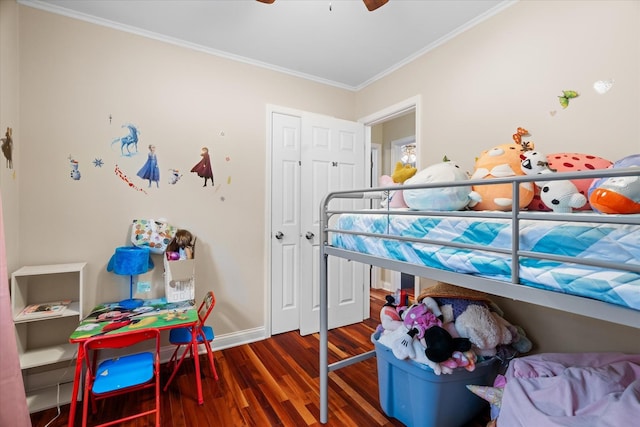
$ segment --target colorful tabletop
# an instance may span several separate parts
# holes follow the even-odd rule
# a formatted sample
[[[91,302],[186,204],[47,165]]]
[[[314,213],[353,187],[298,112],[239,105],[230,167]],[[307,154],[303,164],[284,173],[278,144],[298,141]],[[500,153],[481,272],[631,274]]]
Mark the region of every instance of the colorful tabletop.
[[[72,343],[82,341],[95,336],[124,333],[146,328],[169,329],[182,325],[193,324],[198,320],[197,310],[193,300],[172,303],[168,303],[165,298],[143,300],[144,304],[138,308],[130,309],[123,307],[118,303],[105,303],[94,308],[91,312],[79,325],[71,335],[69,339]]]

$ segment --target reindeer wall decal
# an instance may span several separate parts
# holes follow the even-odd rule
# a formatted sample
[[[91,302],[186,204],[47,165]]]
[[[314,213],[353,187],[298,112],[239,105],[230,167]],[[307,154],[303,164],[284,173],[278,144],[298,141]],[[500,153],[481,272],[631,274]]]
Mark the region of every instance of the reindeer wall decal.
[[[117,143],[120,143],[121,156],[129,157],[138,153],[138,147],[137,147],[139,131],[133,124],[126,124],[121,126],[128,128],[129,134],[122,137],[116,138],[111,143],[112,146]]]

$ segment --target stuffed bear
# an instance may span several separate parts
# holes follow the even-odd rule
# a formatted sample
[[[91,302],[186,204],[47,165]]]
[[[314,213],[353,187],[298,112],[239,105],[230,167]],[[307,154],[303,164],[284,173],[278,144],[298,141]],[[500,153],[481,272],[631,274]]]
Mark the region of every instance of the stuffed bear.
[[[554,181],[536,181],[535,183],[540,189],[540,197],[543,203],[557,213],[570,213],[574,209],[578,209],[585,205],[587,201],[585,196],[579,192],[576,186],[570,180],[558,180]],[[556,172],[550,168],[547,160],[547,156],[537,151],[527,151],[522,154],[521,170],[527,175],[543,175]]]
[[[379,184],[382,187],[390,187],[400,185],[410,178],[416,173],[417,169],[409,164],[404,164],[401,162],[397,162],[395,169],[392,175],[384,175],[380,177]],[[396,190],[389,193],[388,199],[382,202],[382,207],[397,208],[407,208],[407,205],[403,196],[403,190]]]
[[[524,174],[521,168],[521,155],[526,151],[524,147],[528,150],[533,147],[533,143],[520,144],[513,143],[498,145],[482,152],[475,165],[475,170],[470,179],[484,179],[489,180],[495,178],[510,177]],[[477,203],[469,203],[473,210],[492,210],[507,211],[512,209],[512,184],[475,185],[471,188],[480,196],[481,201]],[[518,204],[520,208],[526,207],[532,200],[534,193],[534,186],[531,182],[520,184]]]
[[[406,208],[408,207],[404,199],[402,190],[394,190],[388,192],[388,196],[382,201],[381,206],[384,208],[390,208],[394,209],[401,208]],[[379,182],[380,187],[392,187],[399,185],[394,182],[392,177],[388,175],[384,175],[380,177]]]
[[[421,210],[454,211],[463,209],[472,201],[477,203],[481,200],[479,194],[473,192],[471,186],[465,186],[441,188],[423,189],[408,189],[403,191],[404,195],[404,200],[410,209]],[[428,167],[422,170],[406,181],[404,185],[443,183],[447,182],[464,181],[469,179],[468,175],[454,162],[449,161],[445,158],[443,162]]]
[[[383,332],[384,331],[393,331],[403,326],[404,324],[401,316],[406,307],[398,307],[395,303],[395,298],[391,295],[386,295],[386,302],[381,309],[380,314],[380,319]]]
[[[614,214],[627,214],[640,213],[640,154],[635,154],[623,158],[613,163],[612,168],[638,167],[638,176],[603,178],[595,179],[588,190],[589,201],[593,209],[601,213]]]
[[[554,153],[546,155],[548,167],[552,170],[558,172],[572,172],[605,169],[611,166],[612,162],[606,159],[591,154],[575,153]],[[541,199],[540,190],[535,187],[535,193],[532,201],[528,206],[528,210],[533,211],[551,211],[551,207],[547,206]],[[587,196],[589,189],[594,179],[575,179],[571,181],[582,195]],[[588,200],[581,208],[573,209],[582,211],[592,209]]]
[[[439,306],[442,313],[443,327],[450,330],[451,335],[469,339],[473,350],[478,356],[490,357],[496,355],[503,346],[510,346],[517,342],[520,349],[527,350],[531,348],[523,330],[520,334],[518,328],[512,325],[503,317],[499,307],[492,303],[485,293],[459,287],[441,282],[437,284],[424,290],[415,301],[420,301],[424,298],[433,298]],[[451,330],[449,325],[454,326]]]
[[[399,184],[403,184],[407,180],[415,175],[418,169],[408,164],[404,164],[400,161],[396,163],[395,169],[391,176],[394,183]]]

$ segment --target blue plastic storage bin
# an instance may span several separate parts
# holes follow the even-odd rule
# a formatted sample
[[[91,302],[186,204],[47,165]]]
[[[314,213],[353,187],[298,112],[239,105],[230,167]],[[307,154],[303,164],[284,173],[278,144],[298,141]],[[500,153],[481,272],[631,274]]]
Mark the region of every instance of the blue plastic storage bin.
[[[492,385],[498,371],[499,363],[495,358],[478,363],[474,371],[470,372],[462,368],[455,369],[453,373],[437,375],[426,365],[410,360],[400,360],[395,357],[391,349],[377,342],[378,335],[374,334],[371,339],[375,345],[377,361],[380,403],[384,412],[389,416],[397,419],[409,427],[460,427],[471,420],[484,408],[488,407],[488,403],[474,394],[465,387],[469,384],[484,385]]]

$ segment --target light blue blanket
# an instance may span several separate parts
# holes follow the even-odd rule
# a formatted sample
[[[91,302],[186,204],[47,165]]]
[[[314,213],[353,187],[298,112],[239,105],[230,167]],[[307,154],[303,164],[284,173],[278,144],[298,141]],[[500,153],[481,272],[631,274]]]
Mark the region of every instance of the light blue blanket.
[[[547,253],[578,258],[640,265],[640,227],[633,225],[520,220],[520,250]],[[511,249],[511,225],[508,219],[483,219],[467,217],[429,217],[362,213],[341,215],[335,228],[381,234],[429,239],[445,242],[467,243],[492,248]],[[390,259],[398,260],[451,271],[508,281],[511,277],[511,255],[419,243],[390,240],[357,235],[334,233],[332,239],[333,246]],[[591,298],[640,310],[640,274],[616,270],[607,270],[597,267],[528,258],[523,258],[520,263],[520,282],[525,285]]]

